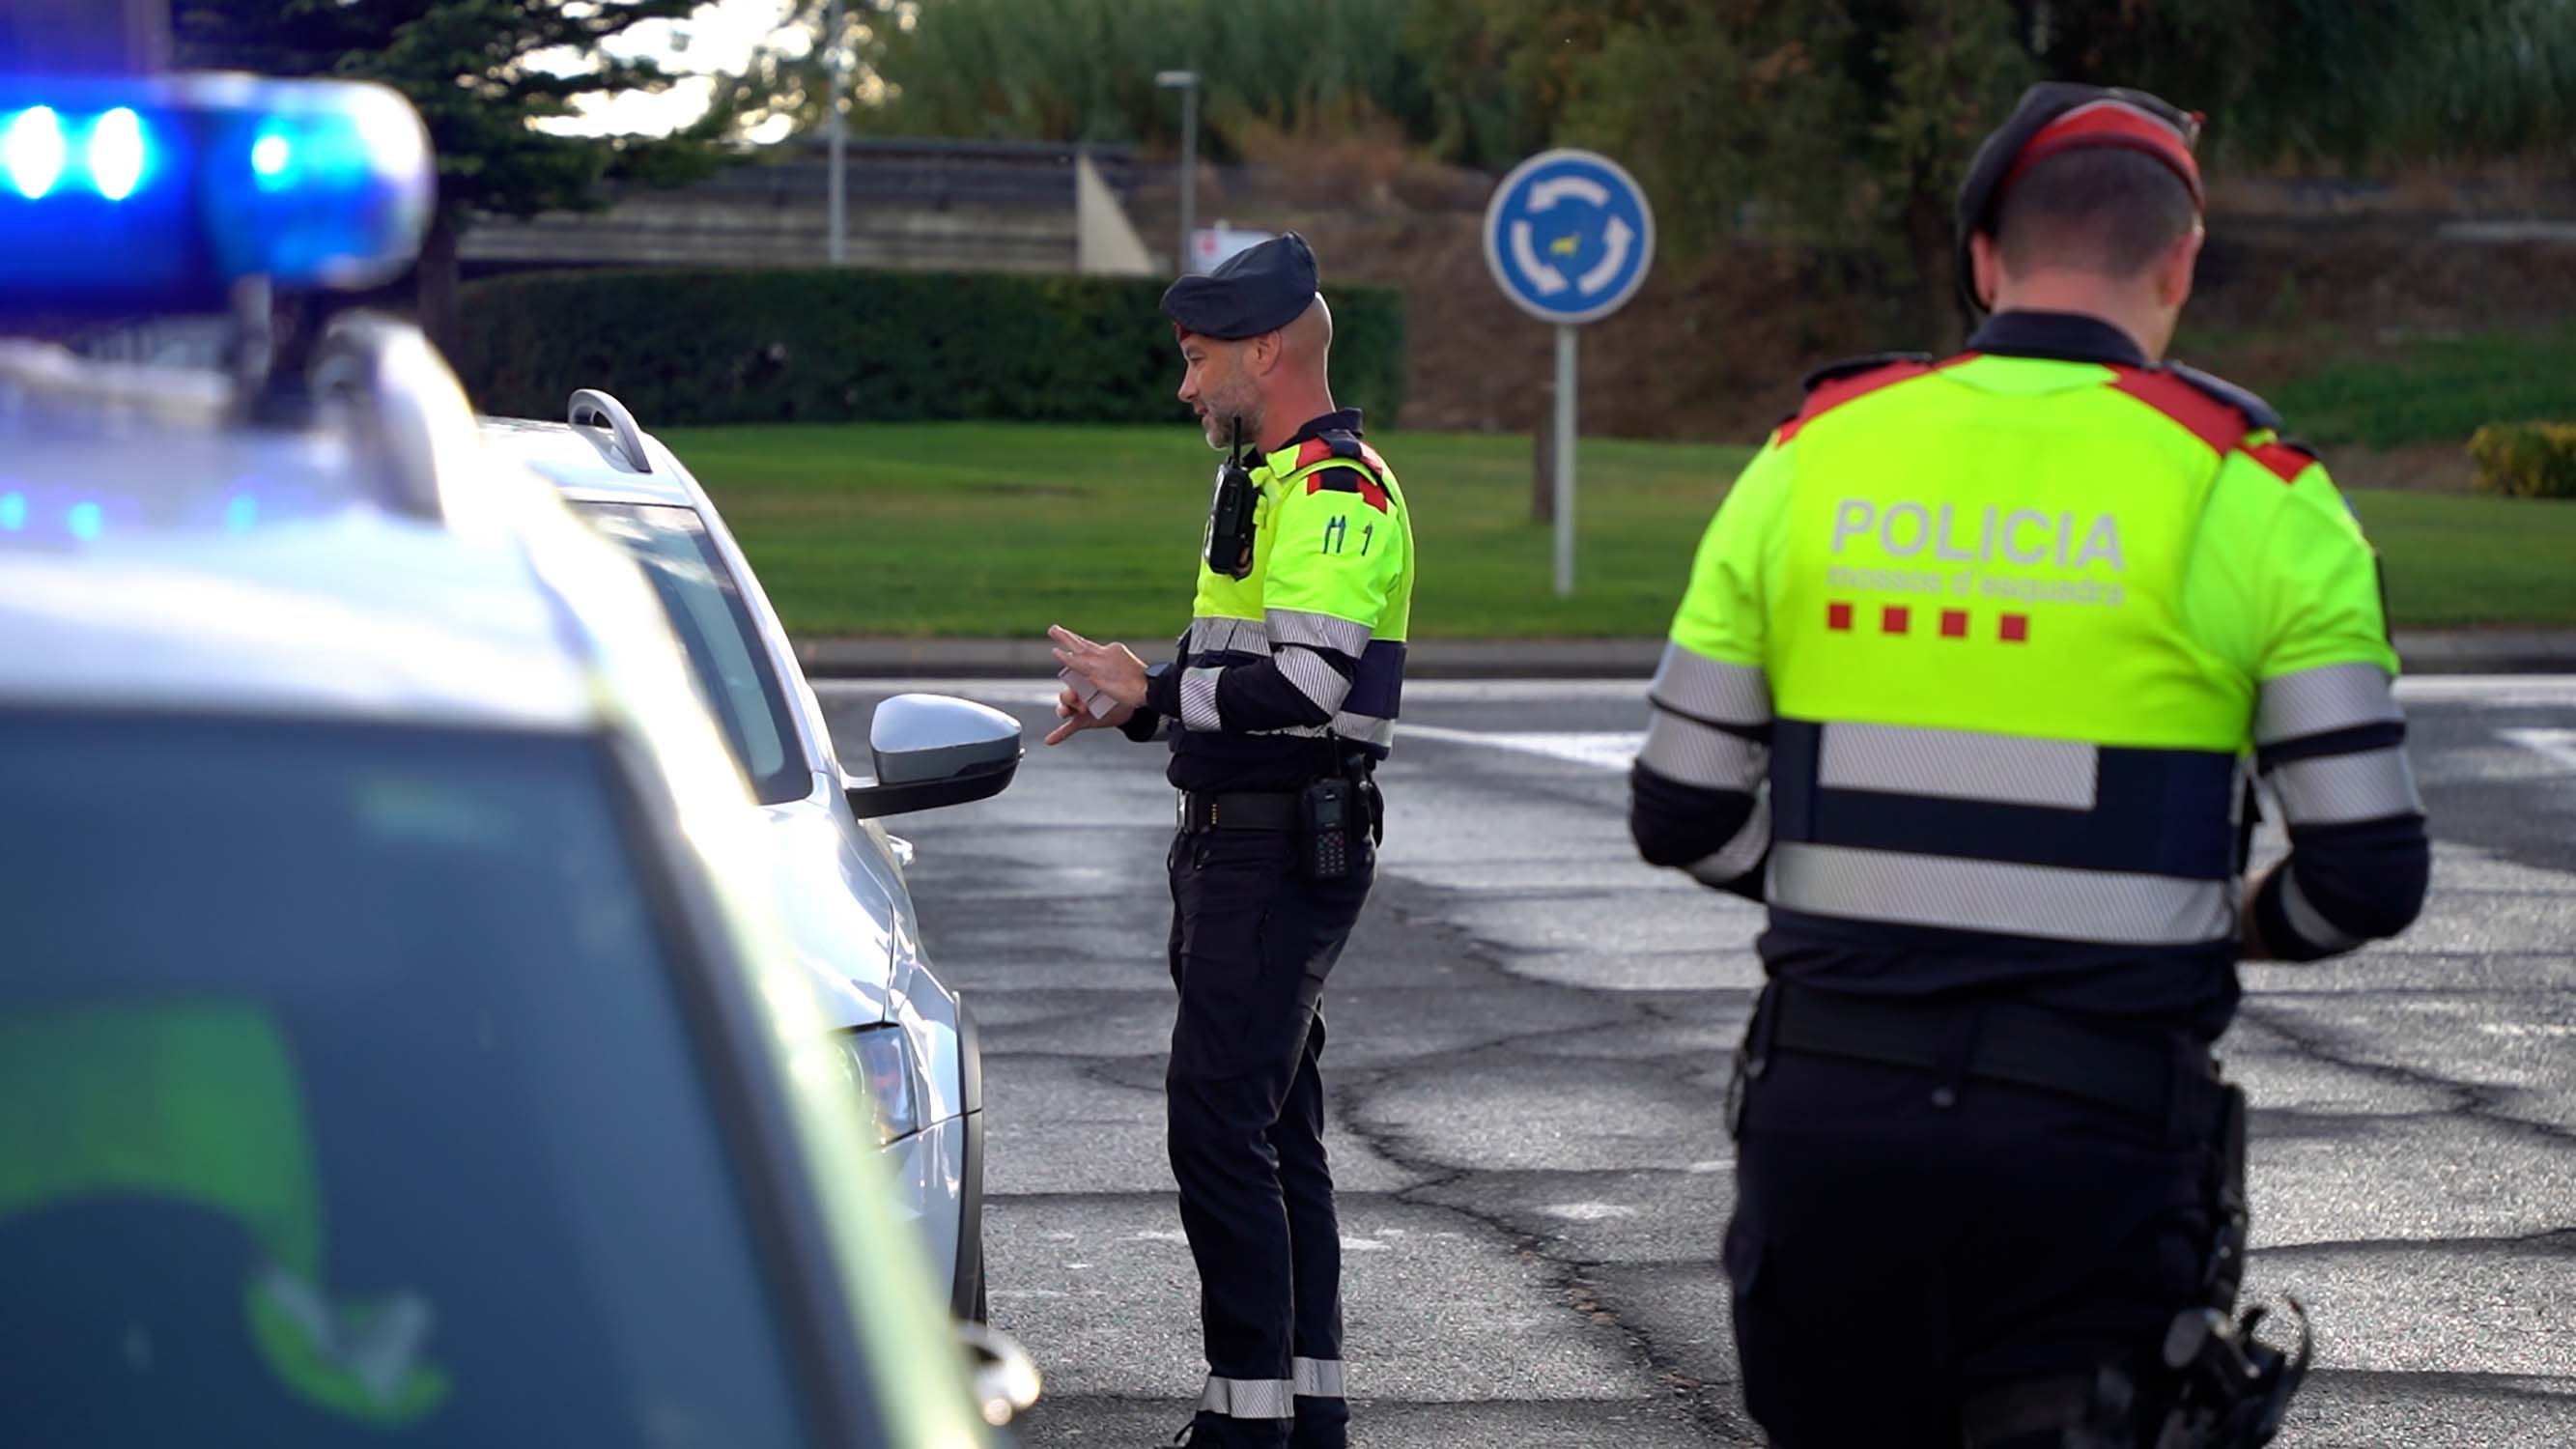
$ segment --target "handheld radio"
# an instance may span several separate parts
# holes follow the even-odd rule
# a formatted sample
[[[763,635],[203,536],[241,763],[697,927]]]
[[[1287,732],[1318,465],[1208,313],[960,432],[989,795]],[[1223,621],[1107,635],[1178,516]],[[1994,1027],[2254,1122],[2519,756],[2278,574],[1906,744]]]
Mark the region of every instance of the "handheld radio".
[[[1259,492],[1242,460],[1241,421],[1239,417],[1232,421],[1230,445],[1226,460],[1218,471],[1204,543],[1204,557],[1211,571],[1240,580],[1248,575],[1254,562],[1255,510]]]

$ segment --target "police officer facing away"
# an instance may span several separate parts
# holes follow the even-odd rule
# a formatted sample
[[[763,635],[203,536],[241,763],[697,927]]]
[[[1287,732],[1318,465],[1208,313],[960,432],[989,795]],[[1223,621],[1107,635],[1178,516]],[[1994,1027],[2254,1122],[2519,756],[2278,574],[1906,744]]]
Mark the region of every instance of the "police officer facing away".
[[[1179,397],[1195,409],[1211,447],[1225,448],[1189,625],[1176,662],[1147,669],[1131,651],[1054,628],[1058,660],[1089,688],[1066,688],[1050,746],[1088,728],[1116,727],[1138,742],[1168,734],[1180,821],[1168,861],[1174,909],[1167,950],[1180,998],[1167,1079],[1169,1147],[1186,1234],[1199,1272],[1208,1380],[1186,1443],[1336,1447],[1346,1443],[1337,1222],[1323,1133],[1321,992],[1370,890],[1380,807],[1370,771],[1388,753],[1402,680],[1414,554],[1402,489],[1361,432],[1360,410],[1335,408],[1328,382],[1331,321],[1308,244],[1292,232],[1173,285],[1163,297],[1187,366]]]
[[[2242,1095],[2218,1082],[2209,1049],[2238,1004],[2237,959],[2314,960],[2402,930],[2418,912],[2429,862],[2371,548],[2323,468],[2251,394],[2160,359],[2190,290],[2202,236],[2194,119],[2136,92],[2044,84],[1981,149],[1959,202],[1961,272],[1988,319],[1957,358],[1877,357],[1826,369],[1733,486],[1705,536],[1652,693],[1652,726],[1633,776],[1632,829],[1644,858],[1767,903],[1766,986],[1747,1036],[1737,1089],[1738,1204],[1723,1245],[1749,1409],[1780,1446],[2134,1446],[2262,1443],[2301,1365],[2229,1323],[2243,1249]],[[2292,848],[2280,865],[2246,879],[2248,768],[2276,794]]]

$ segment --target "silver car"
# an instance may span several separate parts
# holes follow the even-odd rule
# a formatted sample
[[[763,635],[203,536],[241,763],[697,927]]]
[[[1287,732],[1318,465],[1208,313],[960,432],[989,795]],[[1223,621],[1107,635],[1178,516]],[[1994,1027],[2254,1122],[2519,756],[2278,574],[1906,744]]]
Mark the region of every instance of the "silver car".
[[[926,964],[903,872],[911,847],[879,826],[877,817],[992,795],[1010,779],[1007,767],[959,779],[851,778],[842,768],[818,701],[764,592],[708,495],[680,461],[607,393],[574,392],[565,422],[484,419],[485,446],[550,479],[577,513],[639,560],[684,647],[697,683],[748,780],[766,836],[779,910],[811,976],[831,982],[827,1010],[858,1056],[878,1106],[877,1134],[904,1208],[919,1221],[936,1280],[948,1286],[957,1316],[982,1321],[987,1313],[982,1241],[984,1127],[980,1052],[973,1016]],[[871,745],[882,758],[916,743],[984,729],[1017,731],[1007,716],[961,699],[909,694],[884,703],[871,721]]]

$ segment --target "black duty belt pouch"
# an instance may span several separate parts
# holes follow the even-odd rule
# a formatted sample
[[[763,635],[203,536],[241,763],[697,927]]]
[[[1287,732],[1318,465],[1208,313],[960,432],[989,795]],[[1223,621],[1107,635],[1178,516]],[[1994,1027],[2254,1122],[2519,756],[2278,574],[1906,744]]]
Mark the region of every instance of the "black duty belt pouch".
[[[1345,878],[1351,870],[1351,839],[1356,791],[1350,780],[1337,776],[1315,779],[1300,794],[1300,824],[1306,876],[1312,880],[1327,881]]]

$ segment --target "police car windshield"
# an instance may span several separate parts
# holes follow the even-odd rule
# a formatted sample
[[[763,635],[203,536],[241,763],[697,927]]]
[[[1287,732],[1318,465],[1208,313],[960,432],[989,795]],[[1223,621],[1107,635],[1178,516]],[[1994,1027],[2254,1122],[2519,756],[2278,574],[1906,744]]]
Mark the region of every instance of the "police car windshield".
[[[603,533],[626,547],[643,565],[688,656],[696,686],[722,724],[724,735],[760,803],[774,804],[805,797],[813,786],[790,722],[783,691],[743,597],[694,509],[679,506],[582,503],[575,508]]]
[[[586,740],[445,729],[0,710],[0,921],[0,1257],[0,1342],[11,1346],[0,1401],[10,1441],[123,1446],[229,1439],[271,1444],[787,1443],[797,1422],[745,1224],[639,863],[625,842],[605,747]]]

